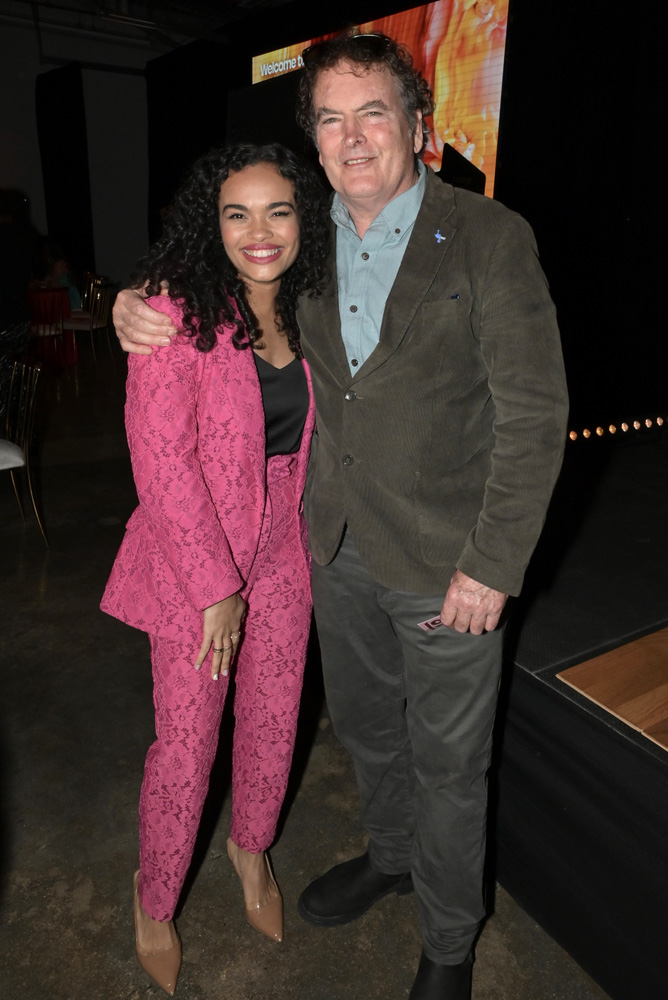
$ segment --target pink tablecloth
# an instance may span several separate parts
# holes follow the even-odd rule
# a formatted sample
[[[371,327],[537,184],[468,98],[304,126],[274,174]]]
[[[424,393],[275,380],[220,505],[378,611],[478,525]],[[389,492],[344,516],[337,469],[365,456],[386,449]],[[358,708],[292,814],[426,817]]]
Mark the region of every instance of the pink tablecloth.
[[[71,317],[71,308],[67,290],[64,286],[46,287],[32,286],[28,292],[28,307],[33,333],[33,353],[43,361],[54,367],[68,367],[76,362],[78,356],[73,331],[65,331],[62,335],[62,351],[57,351],[52,337],[40,336],[40,328]]]
[[[60,286],[55,287],[34,287],[29,289],[28,296],[28,311],[33,325],[55,323],[60,318],[66,319],[72,316],[67,288]]]

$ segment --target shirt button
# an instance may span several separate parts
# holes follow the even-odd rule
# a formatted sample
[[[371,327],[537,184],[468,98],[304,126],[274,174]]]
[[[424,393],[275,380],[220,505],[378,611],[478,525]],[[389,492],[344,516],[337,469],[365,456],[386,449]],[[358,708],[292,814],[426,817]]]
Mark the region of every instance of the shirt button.
[[[353,367],[357,367],[359,363],[357,359],[353,358],[352,360],[351,358],[351,364]]]
[[[351,389],[345,393],[344,399],[348,401],[353,401],[357,399],[357,392]]]
[[[355,305],[351,305],[350,308],[351,313],[355,313],[358,311],[358,307]]]
[[[401,232],[400,228],[395,228],[394,232],[398,235],[398,234],[402,233]]]
[[[365,259],[365,261],[369,259],[369,255],[367,252],[363,252],[361,256],[364,261]]]
[[[348,455],[344,456],[343,461],[344,466],[349,466],[353,464],[354,460],[352,456],[351,455]]]

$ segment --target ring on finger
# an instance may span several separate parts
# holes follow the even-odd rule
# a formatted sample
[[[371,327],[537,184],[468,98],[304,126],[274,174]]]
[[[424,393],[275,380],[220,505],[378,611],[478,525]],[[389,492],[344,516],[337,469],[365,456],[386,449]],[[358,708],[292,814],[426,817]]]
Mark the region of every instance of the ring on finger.
[[[221,654],[226,649],[230,647],[227,647],[219,648],[213,647],[213,653],[217,654]]]
[[[241,632],[238,632],[230,635],[230,639],[233,640],[240,638]]]
[[[222,651],[227,651],[231,649],[232,647],[228,645],[229,646],[224,646]]]

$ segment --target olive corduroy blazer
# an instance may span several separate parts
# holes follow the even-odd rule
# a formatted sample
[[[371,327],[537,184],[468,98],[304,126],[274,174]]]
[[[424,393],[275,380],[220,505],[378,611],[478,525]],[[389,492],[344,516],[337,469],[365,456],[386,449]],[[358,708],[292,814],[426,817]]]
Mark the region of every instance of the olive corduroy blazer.
[[[341,336],[335,262],[329,287],[319,299],[303,298],[298,314],[304,352],[311,368],[316,406],[316,427],[305,497],[311,552],[320,565],[332,560],[346,523],[372,576],[386,587],[423,593],[445,592],[455,567],[484,584],[511,595],[519,593],[527,563],[536,544],[562,458],[566,431],[567,395],[556,315],[529,225],[519,216],[495,201],[447,185],[429,171],[424,199],[384,312],[379,345],[353,377],[350,372]]]

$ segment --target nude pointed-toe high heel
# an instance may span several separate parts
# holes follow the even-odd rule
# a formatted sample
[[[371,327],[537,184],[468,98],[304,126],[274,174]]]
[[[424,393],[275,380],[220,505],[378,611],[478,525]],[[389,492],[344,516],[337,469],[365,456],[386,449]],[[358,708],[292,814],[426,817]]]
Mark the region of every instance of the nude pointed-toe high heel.
[[[246,919],[251,926],[270,939],[279,942],[283,941],[283,899],[274,877],[269,861],[265,852],[264,858],[269,886],[270,898],[264,902],[258,901],[250,904],[246,901],[245,913]],[[227,846],[228,854],[244,887],[243,875],[235,863],[232,852],[234,842],[228,837]]]
[[[136,950],[138,962],[144,970],[168,995],[173,996],[175,991],[181,964],[182,956],[181,944],[172,921],[168,924],[171,943],[168,947],[149,952],[140,947],[138,937],[138,918],[141,905],[138,894],[138,886],[139,870],[134,874],[134,911]]]

